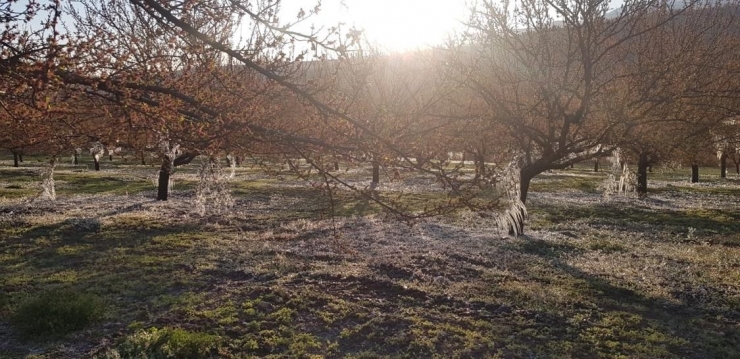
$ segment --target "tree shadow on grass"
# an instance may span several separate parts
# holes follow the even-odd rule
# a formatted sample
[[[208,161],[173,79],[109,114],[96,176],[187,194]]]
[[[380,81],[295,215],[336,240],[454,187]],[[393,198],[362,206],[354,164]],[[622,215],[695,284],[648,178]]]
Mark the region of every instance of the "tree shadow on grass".
[[[734,210],[714,210],[710,209],[696,210],[682,210],[653,209],[634,207],[616,207],[612,205],[602,204],[574,206],[551,204],[539,204],[533,208],[533,212],[540,216],[543,222],[556,224],[565,223],[576,220],[585,220],[591,225],[606,225],[615,226],[624,230],[642,232],[646,226],[652,226],[678,233],[685,233],[688,228],[696,228],[698,234],[708,233],[725,234],[732,234],[740,231],[740,211]]]
[[[157,241],[159,237],[174,236],[183,236],[186,243],[188,235],[199,232],[196,224],[184,224],[168,225],[144,218],[133,218],[121,223],[106,226],[102,226],[98,218],[92,218],[70,218],[58,223],[31,227],[12,237],[0,242],[0,252],[8,253],[1,265],[6,268],[5,282],[14,281],[11,277],[16,276],[15,282],[22,283],[21,290],[32,290],[37,286],[44,286],[51,283],[57,283],[61,285],[86,286],[97,276],[126,275],[126,271],[147,271],[147,265],[160,265],[169,262],[174,265],[181,257],[165,255],[168,253],[179,254],[171,247],[171,243]],[[105,213],[101,216],[120,214],[135,209],[139,205],[134,205]],[[67,271],[78,272],[71,278],[54,281],[54,275]],[[140,280],[133,274],[129,279],[135,281]],[[180,249],[188,249],[190,246],[184,246]]]
[[[545,260],[551,268],[572,278],[576,294],[584,296],[595,303],[597,307],[585,310],[588,319],[577,326],[579,332],[569,335],[570,339],[580,343],[578,357],[609,357],[616,356],[639,357],[714,358],[740,357],[740,328],[732,324],[740,321],[740,313],[725,308],[709,307],[699,303],[687,301],[683,298],[659,298],[646,296],[633,289],[615,284],[603,277],[590,274],[565,262],[561,256],[572,250],[550,245],[547,250],[532,250],[537,244],[521,246],[522,251]]]
[[[150,223],[144,218],[111,226],[101,226],[95,218],[69,219],[58,223],[28,228],[18,235],[0,241],[0,288],[4,303],[0,311],[0,325],[4,326],[15,307],[28,297],[33,297],[45,291],[62,288],[80,292],[89,292],[101,296],[106,303],[106,319],[100,324],[61,339],[67,345],[89,347],[104,337],[125,329],[125,325],[136,320],[151,320],[162,313],[151,310],[151,302],[161,296],[181,292],[185,287],[194,290],[207,286],[207,279],[193,269],[209,257],[209,249],[197,242],[210,238],[193,225]],[[30,346],[11,331],[0,335],[0,352],[13,352]],[[34,346],[57,345],[52,342],[38,342]]]
[[[338,203],[339,207],[335,207],[335,215],[342,217],[346,217],[354,215],[361,216],[366,216],[371,214],[375,214],[380,212],[380,208],[376,203],[372,201],[367,198],[360,198],[354,201],[345,201],[342,203]]]

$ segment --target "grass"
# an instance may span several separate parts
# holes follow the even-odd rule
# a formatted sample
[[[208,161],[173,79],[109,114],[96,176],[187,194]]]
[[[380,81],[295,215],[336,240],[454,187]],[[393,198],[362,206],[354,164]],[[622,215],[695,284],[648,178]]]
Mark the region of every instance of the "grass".
[[[27,299],[20,304],[10,319],[13,326],[21,335],[27,338],[56,338],[77,330],[81,330],[102,319],[105,309],[103,302],[99,297],[92,294],[77,293],[69,290],[52,290]]]
[[[531,185],[530,190],[534,192],[557,192],[562,191],[577,190],[589,193],[597,193],[599,190],[599,185],[606,179],[606,174],[603,172],[594,173],[581,170],[571,170],[568,172],[554,174],[552,173],[546,173],[541,175],[533,180]]]
[[[608,204],[597,204],[590,206],[583,206],[561,205],[553,203],[536,206],[533,211],[537,218],[533,225],[538,228],[549,225],[577,220],[584,220],[595,225],[617,225],[621,223],[627,224],[634,229],[646,226],[657,226],[662,229],[676,233],[686,233],[691,228],[705,234],[714,234],[731,235],[740,231],[740,209],[698,209],[694,208],[656,211],[652,209],[638,206],[620,207]]]
[[[739,358],[740,253],[738,219],[740,212],[728,185],[691,186],[678,181],[656,188],[648,200],[605,200],[595,191],[600,179],[579,168],[538,178],[532,194],[529,238],[499,238],[491,228],[471,228],[450,217],[406,226],[382,217],[379,210],[351,196],[341,197],[334,223],[327,215],[327,200],[316,192],[293,186],[296,180],[263,178],[245,169],[230,184],[238,204],[228,214],[203,216],[193,213],[189,187],[176,187],[171,202],[155,202],[148,190],[125,192],[139,182],[112,170],[104,173],[61,171],[59,182],[68,187],[55,204],[0,202],[0,352],[0,359],[33,356],[40,358],[211,358],[523,358]],[[104,314],[76,329],[31,337],[7,318],[41,317],[31,304],[52,309],[66,308],[56,301],[65,293],[94,293],[105,306]],[[37,179],[23,173],[34,168],[0,169],[0,182],[22,187]],[[419,193],[402,200],[416,209],[441,198],[435,193]],[[185,168],[180,181],[187,181],[193,169]],[[84,303],[84,295],[63,303]],[[91,196],[88,191],[100,191],[106,196]]]
[[[181,359],[192,359],[209,358],[214,351],[219,345],[220,340],[218,336],[200,332],[193,332],[178,328],[158,328],[154,327],[144,330],[139,330],[123,339],[116,347],[102,355],[101,359],[135,358],[162,359],[176,358]]]
[[[158,171],[156,167],[133,165],[127,165],[116,160],[115,165],[100,172],[93,171],[83,166],[72,166],[68,164],[59,165],[55,171],[56,193],[61,197],[89,194],[133,195],[156,190],[156,186],[152,180]],[[12,199],[33,197],[40,193],[39,176],[46,163],[27,160],[22,167],[17,168],[7,167],[0,168],[0,198]],[[177,178],[181,174],[192,174],[195,170],[193,165],[176,172],[175,179],[175,188],[179,190],[192,190],[196,183],[193,179],[187,179]]]

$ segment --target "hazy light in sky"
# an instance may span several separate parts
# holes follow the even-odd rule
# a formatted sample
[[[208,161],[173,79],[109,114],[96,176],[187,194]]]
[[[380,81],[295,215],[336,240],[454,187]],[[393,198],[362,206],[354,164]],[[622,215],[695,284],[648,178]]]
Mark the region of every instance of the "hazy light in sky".
[[[343,22],[345,31],[352,26],[364,30],[365,36],[373,45],[377,45],[380,50],[401,52],[443,44],[450,34],[465,30],[465,23],[470,15],[470,6],[475,0],[323,0],[320,13],[297,26],[294,30],[307,33],[310,25],[325,29]],[[293,20],[301,7],[308,11],[316,5],[316,0],[282,0],[281,19]],[[623,0],[608,0],[610,9],[618,8],[623,4]]]
[[[402,51],[442,44],[450,33],[465,28],[462,24],[468,17],[468,10],[465,4],[465,0],[344,0],[342,5],[341,0],[323,0],[321,15],[308,21],[318,26],[331,26],[341,21],[347,26],[354,26],[365,30],[365,35],[374,45],[378,45],[381,50],[392,51]],[[284,9],[288,9],[302,6],[310,7],[310,1],[302,0],[286,0]]]

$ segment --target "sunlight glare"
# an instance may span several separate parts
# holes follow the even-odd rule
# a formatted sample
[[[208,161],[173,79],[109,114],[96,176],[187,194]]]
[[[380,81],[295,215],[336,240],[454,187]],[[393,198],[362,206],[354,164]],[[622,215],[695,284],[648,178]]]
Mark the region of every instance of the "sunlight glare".
[[[461,22],[465,19],[466,14],[464,2],[447,0],[357,0],[353,1],[347,0],[348,9],[343,10],[347,16],[348,24],[353,24],[359,28],[364,28],[367,36],[371,42],[375,42],[382,50],[395,51],[401,51],[442,44],[448,35],[457,29],[462,28]]]
[[[468,11],[463,0],[323,0],[321,14],[310,21],[317,27],[328,26],[341,22],[348,26],[354,26],[359,29],[363,29],[368,40],[382,51],[401,52],[443,44],[449,34],[464,28],[462,24],[468,16]],[[297,0],[289,0],[285,3],[292,3],[287,8],[293,8],[299,4]],[[302,7],[308,5],[301,0]]]

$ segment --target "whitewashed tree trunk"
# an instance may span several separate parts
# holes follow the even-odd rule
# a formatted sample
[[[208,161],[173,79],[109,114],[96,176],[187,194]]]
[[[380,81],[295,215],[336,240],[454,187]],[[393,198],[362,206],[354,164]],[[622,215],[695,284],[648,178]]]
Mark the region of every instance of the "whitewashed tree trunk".
[[[53,176],[55,168],[57,164],[57,157],[52,157],[49,165],[41,174],[41,183],[42,191],[39,197],[40,199],[45,200],[53,201],[56,199],[55,186]]]

